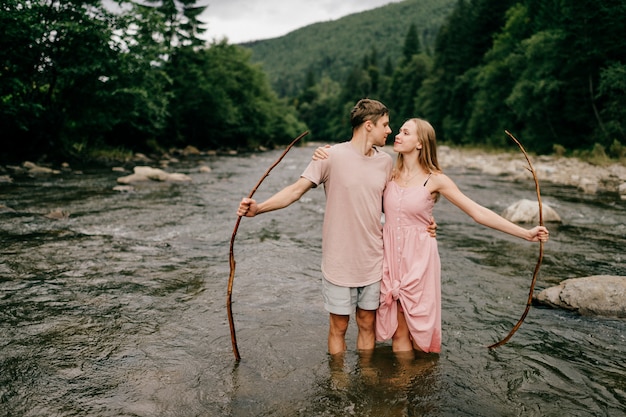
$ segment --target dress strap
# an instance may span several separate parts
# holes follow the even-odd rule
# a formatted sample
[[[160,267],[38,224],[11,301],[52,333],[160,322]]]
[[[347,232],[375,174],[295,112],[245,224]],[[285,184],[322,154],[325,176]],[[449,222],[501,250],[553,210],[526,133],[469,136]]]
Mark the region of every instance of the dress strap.
[[[426,185],[432,174],[433,173],[430,173],[423,185],[423,186],[427,186]]]

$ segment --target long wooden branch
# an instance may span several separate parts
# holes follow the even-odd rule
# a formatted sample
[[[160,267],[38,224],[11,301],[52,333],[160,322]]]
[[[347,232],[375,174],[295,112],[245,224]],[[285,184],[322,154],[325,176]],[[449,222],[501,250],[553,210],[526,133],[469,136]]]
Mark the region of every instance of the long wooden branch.
[[[534,289],[540,267],[542,262],[544,250],[544,242],[540,240],[539,255],[534,270],[531,283],[526,307],[521,317],[506,337],[498,342],[487,347],[491,349],[501,346],[510,340],[514,333],[518,330],[525,319],[531,307]],[[542,204],[540,193],[540,189],[537,176],[529,157],[523,146],[510,132],[505,130],[505,132],[518,146],[524,155],[528,163],[529,167],[527,168],[532,174],[534,179],[539,209],[539,225],[544,226]]]
[[[229,259],[230,267],[230,273],[228,282],[227,297],[226,305],[230,329],[232,346],[236,361],[241,359],[237,345],[235,327],[232,312],[232,292],[234,280],[236,263],[234,257],[234,242],[242,217],[243,216],[239,216],[235,224],[230,243],[230,255]],[[272,169],[277,166],[287,153],[298,141],[310,132],[306,131],[301,134],[291,142],[277,160],[270,166],[251,191],[248,196],[248,198],[252,198],[257,189],[269,174]]]

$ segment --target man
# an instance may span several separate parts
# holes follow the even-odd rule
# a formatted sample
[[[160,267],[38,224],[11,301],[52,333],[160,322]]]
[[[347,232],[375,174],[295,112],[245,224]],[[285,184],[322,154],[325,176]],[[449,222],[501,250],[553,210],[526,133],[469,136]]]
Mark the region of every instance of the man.
[[[329,314],[328,352],[332,355],[344,352],[346,348],[345,337],[349,322],[350,314],[355,313],[358,329],[357,350],[373,350],[375,346],[375,313],[379,303],[383,258],[382,224],[382,196],[387,182],[391,176],[393,162],[390,155],[378,148],[384,146],[387,137],[391,132],[389,124],[389,111],[385,105],[376,100],[362,99],[351,110],[352,138],[348,141],[335,145],[328,149],[329,158],[312,161],[298,180],[261,203],[245,197],[239,205],[238,215],[249,217],[286,207],[298,200],[309,190],[323,183],[326,196],[326,207],[322,235],[322,258],[323,292],[325,307]]]

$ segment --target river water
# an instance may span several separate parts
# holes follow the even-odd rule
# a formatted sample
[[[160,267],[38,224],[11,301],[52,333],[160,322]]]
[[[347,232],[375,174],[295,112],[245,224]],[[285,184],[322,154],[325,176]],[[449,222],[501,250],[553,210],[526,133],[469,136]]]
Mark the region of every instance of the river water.
[[[626,320],[584,317],[572,312],[534,307],[519,330],[507,344],[492,351],[485,347],[505,336],[523,312],[539,246],[480,227],[444,199],[435,208],[442,265],[443,343],[441,355],[425,355],[412,360],[394,356],[388,343],[379,344],[372,355],[361,355],[355,350],[356,332],[352,318],[346,355],[332,360],[326,354],[327,315],[321,302],[319,265],[324,198],[322,189],[311,191],[290,208],[242,221],[235,243],[236,272],[232,299],[241,362],[234,361],[226,310],[229,244],[236,218],[235,209],[281,152],[271,151],[258,155],[192,157],[168,168],[192,176],[191,184],[148,183],[130,192],[113,191],[120,173],[102,169],[66,172],[53,177],[16,177],[14,183],[0,183],[0,416],[528,416],[622,416],[626,414]],[[567,278],[604,274],[625,275],[626,204],[613,195],[585,196],[574,189],[542,184],[542,199],[560,213],[564,223],[552,226],[536,290],[551,286]],[[534,199],[534,184],[512,183],[457,166],[445,170],[468,196],[498,212],[521,198]],[[255,197],[262,200],[297,178],[308,162],[313,148],[293,148],[257,191]],[[51,220],[43,215],[58,208],[71,213],[67,219]],[[213,171],[203,174],[197,167],[208,164]]]

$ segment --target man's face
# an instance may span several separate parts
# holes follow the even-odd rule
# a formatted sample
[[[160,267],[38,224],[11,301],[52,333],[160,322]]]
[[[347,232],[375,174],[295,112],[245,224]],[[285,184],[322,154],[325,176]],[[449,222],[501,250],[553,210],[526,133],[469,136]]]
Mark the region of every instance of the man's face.
[[[380,117],[375,125],[374,124],[371,133],[373,140],[373,145],[378,146],[385,146],[387,136],[392,132],[389,123],[389,115],[385,115]]]

